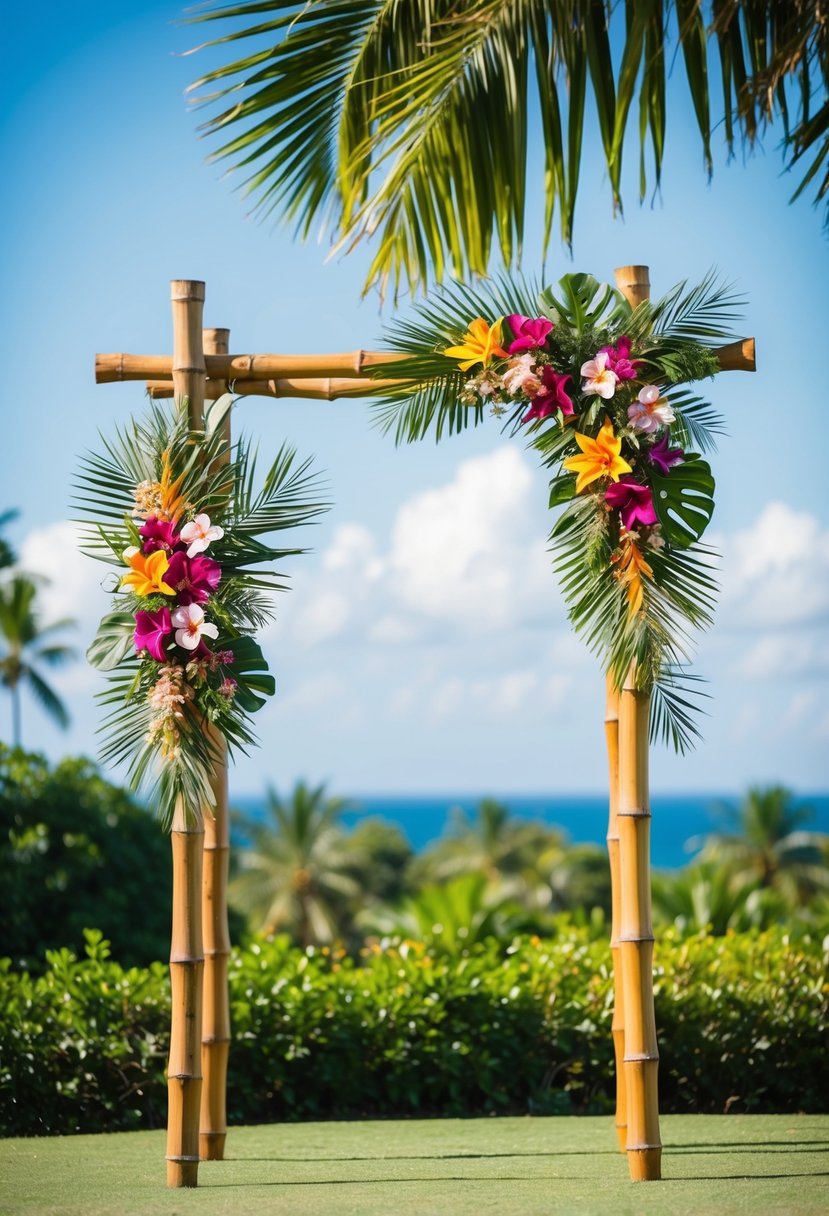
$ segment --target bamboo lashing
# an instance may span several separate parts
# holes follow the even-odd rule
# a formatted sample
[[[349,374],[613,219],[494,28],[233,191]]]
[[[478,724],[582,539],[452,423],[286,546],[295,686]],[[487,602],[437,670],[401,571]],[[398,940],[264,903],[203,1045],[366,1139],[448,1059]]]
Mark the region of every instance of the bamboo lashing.
[[[198,1186],[199,1142],[199,1119],[202,1087],[201,1044],[203,977],[204,965],[201,912],[204,828],[201,807],[185,807],[180,801],[176,807],[171,832],[173,863],[173,913],[170,962],[171,990],[171,1029],[168,1074],[167,1185],[171,1188]],[[190,428],[202,430],[205,380],[202,341],[202,322],[205,288],[201,281],[174,280],[171,285],[173,344],[172,374],[177,401],[187,400]]]
[[[661,1179],[661,1143],[659,1123],[657,1074],[658,1060],[653,991],[653,952],[654,940],[651,911],[649,778],[648,774],[650,693],[637,688],[635,664],[631,664],[618,697],[618,809],[620,888],[620,930],[618,938],[622,977],[625,1094],[627,1128],[626,1147],[630,1177],[634,1181],[653,1181]],[[624,266],[615,270],[616,284],[634,308],[649,297],[650,285],[647,266]]]
[[[204,939],[204,1002],[201,1055],[203,1078],[200,1114],[199,1146],[201,1160],[223,1160],[227,1133],[227,1074],[231,1040],[228,976],[230,949],[227,902],[229,855],[229,827],[227,745],[222,733],[212,727],[210,737],[216,753],[211,784],[214,797],[213,811],[205,816],[204,863],[202,890],[202,915]],[[229,347],[229,329],[204,329],[203,342],[205,354],[225,354]],[[222,465],[230,462],[231,423],[229,410],[221,423],[226,447],[220,459]],[[206,399],[216,400],[227,392],[226,382],[207,381]]]
[[[313,356],[296,356],[272,354],[251,355],[209,354],[204,357],[205,370],[208,378],[238,383],[266,383],[319,378],[323,379],[364,380],[376,386],[376,382],[365,375],[371,370],[406,358],[405,354],[388,352],[359,351]],[[170,356],[137,355],[121,353],[95,355],[95,377],[98,384],[133,380],[169,381],[172,375],[172,360]],[[722,370],[754,371],[756,367],[754,338],[744,338],[714,349]],[[258,395],[282,395],[265,392]]]

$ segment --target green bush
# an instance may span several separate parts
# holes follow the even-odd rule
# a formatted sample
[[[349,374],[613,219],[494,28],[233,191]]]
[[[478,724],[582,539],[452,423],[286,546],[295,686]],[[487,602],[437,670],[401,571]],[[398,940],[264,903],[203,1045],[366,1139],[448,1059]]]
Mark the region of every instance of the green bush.
[[[229,1115],[232,1122],[384,1116],[602,1112],[612,1100],[611,991],[609,948],[588,928],[561,919],[553,939],[519,938],[506,950],[489,940],[456,955],[430,955],[419,942],[370,946],[357,961],[329,949],[301,951],[283,939],[254,944],[233,954],[230,976],[234,1035],[229,1084]],[[779,929],[715,938],[664,933],[656,949],[656,1001],[661,1053],[660,1086],[664,1111],[826,1111],[829,1107],[829,1070],[825,1048],[828,987],[823,944],[806,933],[796,939]],[[166,1106],[163,1071],[167,1046],[168,992],[165,967],[125,970],[111,960],[99,934],[88,934],[87,958],[80,962],[67,950],[49,953],[46,973],[35,978],[5,966],[0,973],[0,1126],[5,1134],[41,1134],[151,1127],[163,1121]]]

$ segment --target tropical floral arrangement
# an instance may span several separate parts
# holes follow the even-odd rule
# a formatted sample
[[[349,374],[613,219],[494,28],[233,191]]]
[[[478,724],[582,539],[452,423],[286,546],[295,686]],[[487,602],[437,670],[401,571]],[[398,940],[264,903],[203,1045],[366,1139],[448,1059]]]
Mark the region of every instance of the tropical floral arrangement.
[[[632,308],[621,293],[585,274],[570,274],[556,287],[539,291],[523,281],[498,280],[475,290],[459,285],[416,310],[414,320],[396,320],[385,333],[385,345],[404,357],[377,369],[377,376],[394,375],[411,383],[382,393],[378,408],[381,427],[408,441],[455,432],[492,414],[514,433],[523,433],[551,470],[550,506],[563,508],[550,534],[570,618],[620,685],[634,661],[639,686],[653,693],[652,731],[685,751],[695,734],[696,677],[686,672],[691,628],[709,624],[716,591],[710,550],[698,544],[714,510],[714,478],[702,453],[712,450],[722,421],[710,405],[686,386],[721,370],[713,346],[729,340],[741,301],[710,274],[697,288],[680,285],[662,300]]]
[[[154,783],[153,799],[167,825],[180,798],[187,809],[212,805],[211,778],[220,734],[231,750],[252,744],[251,716],[276,689],[255,634],[272,616],[272,592],[285,589],[281,577],[270,568],[275,561],[302,550],[271,547],[259,538],[306,523],[326,507],[314,498],[318,487],[306,461],[297,467],[294,452],[282,449],[256,492],[255,456],[245,439],[229,449],[221,426],[231,398],[223,398],[208,410],[203,433],[189,430],[186,402],[169,410],[153,407],[146,421],[133,421],[111,441],[103,439],[103,454],[86,454],[77,486],[85,523],[84,550],[119,570],[112,578],[113,611],[104,616],[87,656],[95,667],[111,673],[107,689],[99,696],[110,709],[103,725],[102,760],[127,765],[133,787]]]

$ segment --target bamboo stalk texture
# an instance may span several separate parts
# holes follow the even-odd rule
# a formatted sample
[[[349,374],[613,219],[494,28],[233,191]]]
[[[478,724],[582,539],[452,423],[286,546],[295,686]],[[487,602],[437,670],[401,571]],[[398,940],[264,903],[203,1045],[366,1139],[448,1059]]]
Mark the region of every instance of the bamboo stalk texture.
[[[360,398],[405,385],[412,382],[399,380],[358,378],[299,378],[295,379],[259,380],[240,379],[232,382],[233,397],[254,396],[277,398],[312,399],[330,401],[342,398]],[[150,380],[145,383],[148,394],[154,399],[170,398],[174,395],[171,380]],[[208,378],[205,387],[206,398],[214,398],[221,395],[216,386],[227,382],[218,381]]]
[[[622,980],[620,943],[621,891],[619,852],[620,844],[618,815],[619,795],[619,694],[612,678],[609,674],[606,681],[605,727],[609,782],[609,811],[607,841],[611,883],[611,948],[613,967],[614,1002],[612,1021],[612,1034],[614,1050],[616,1083],[615,1125],[620,1151],[627,1152],[627,1108],[625,1067],[624,992]]]
[[[202,1059],[203,1082],[200,1117],[200,1155],[203,1160],[223,1160],[227,1133],[226,1107],[227,1077],[231,1038],[228,980],[230,941],[228,924],[227,891],[229,860],[229,827],[227,749],[225,738],[218,730],[212,729],[210,739],[217,753],[211,782],[214,798],[212,814],[205,815],[204,859],[202,902],[205,965],[204,972],[204,1011],[202,1031]],[[229,329],[204,329],[203,342],[206,354],[225,354],[229,347]],[[230,462],[231,423],[229,410],[222,423],[226,448],[221,457],[222,465]],[[219,381],[208,381],[207,396],[215,400],[227,391],[227,385]]]
[[[658,1058],[653,991],[653,958],[654,940],[651,911],[650,862],[650,813],[648,786],[648,740],[650,695],[635,687],[635,670],[631,668],[619,697],[619,805],[618,812],[621,884],[621,918],[619,939],[624,1007],[625,1080],[627,1097],[627,1156],[632,1181],[652,1181],[661,1179],[661,1146],[658,1104]]]
[[[231,1037],[228,979],[230,948],[227,907],[227,892],[229,857],[227,751],[224,737],[215,730],[211,738],[218,752],[212,782],[215,803],[212,815],[205,816],[204,867],[202,890],[202,909],[204,940],[204,1005],[201,1058],[204,1079],[201,1100],[199,1145],[202,1160],[223,1160],[227,1133],[226,1108],[227,1076]]]
[[[243,355],[221,354],[205,356],[203,371],[211,379],[254,384],[319,378],[324,379],[366,380],[376,387],[376,381],[367,378],[365,373],[384,364],[406,358],[403,353],[361,351],[309,356],[267,354]],[[102,353],[95,356],[95,377],[97,384],[138,380],[169,381],[172,375],[174,359],[167,355],[138,355],[126,353]],[[744,338],[714,349],[722,371],[736,370],[756,371],[754,338]],[[281,395],[277,393],[262,393],[258,395]]]
[[[167,1186],[172,1187],[196,1187],[198,1182],[199,1144],[199,1115],[202,1086],[201,1059],[201,1036],[203,968],[201,906],[203,828],[200,816],[188,815],[180,804],[176,811],[171,832],[173,864],[173,920],[170,961],[172,1015],[168,1069]]]
[[[624,1062],[627,1127],[626,1145],[630,1176],[633,1181],[653,1181],[661,1179],[661,1149],[658,1103],[658,1059],[653,990],[653,934],[651,908],[649,772],[649,694],[636,686],[636,668],[632,663],[619,694],[619,796],[618,807],[620,878],[620,912],[619,957],[621,965],[624,1020]],[[615,270],[616,285],[634,308],[650,297],[649,267],[630,265]]]
[[[199,1120],[202,1087],[201,1054],[203,979],[204,964],[201,913],[204,827],[201,807],[185,807],[180,801],[174,815],[171,833],[173,860],[173,911],[170,965],[172,1006],[168,1083],[167,1186],[177,1188],[198,1186]],[[190,428],[202,430],[205,383],[202,326],[205,286],[201,281],[175,280],[170,284],[173,327],[172,375],[177,401],[187,401]]]

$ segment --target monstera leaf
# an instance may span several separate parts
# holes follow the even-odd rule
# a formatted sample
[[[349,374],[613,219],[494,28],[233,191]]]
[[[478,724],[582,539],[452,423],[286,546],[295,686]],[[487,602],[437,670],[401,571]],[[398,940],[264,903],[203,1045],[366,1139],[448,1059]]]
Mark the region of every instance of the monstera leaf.
[[[686,454],[682,463],[673,467],[665,477],[654,470],[651,476],[654,504],[666,541],[679,548],[687,548],[702,536],[713,514],[715,481],[707,462],[695,454]]]
[[[102,618],[95,638],[87,650],[87,658],[91,665],[102,671],[113,671],[134,648],[135,618],[131,613],[109,613]]]
[[[586,329],[606,328],[630,313],[630,308],[619,291],[607,284],[601,283],[592,275],[583,273],[573,273],[563,276],[557,286],[557,293],[551,288],[546,288],[539,297],[544,307],[550,309],[554,320],[558,323],[563,322],[580,333]]]
[[[273,695],[275,691],[275,680],[268,672],[268,665],[258,644],[251,637],[238,637],[222,641],[217,648],[227,648],[233,651],[234,658],[232,668],[238,682],[235,698],[249,714],[256,711],[266,703],[265,698]]]

